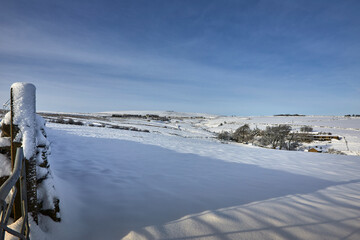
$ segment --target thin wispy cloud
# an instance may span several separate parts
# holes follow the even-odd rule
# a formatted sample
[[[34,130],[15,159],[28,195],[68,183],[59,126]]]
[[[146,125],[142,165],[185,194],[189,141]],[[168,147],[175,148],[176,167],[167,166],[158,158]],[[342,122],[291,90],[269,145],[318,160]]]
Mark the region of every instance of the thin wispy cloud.
[[[358,95],[359,83],[360,31],[358,26],[360,5],[355,0],[342,3],[334,1],[319,1],[312,3],[301,1],[198,1],[194,2],[174,1],[109,1],[75,2],[67,1],[52,3],[46,1],[20,2],[5,1],[0,16],[0,101],[6,101],[10,84],[16,81],[30,81],[37,85],[40,100],[50,95],[52,101],[38,102],[38,109],[57,111],[78,111],[82,109],[69,102],[77,100],[85,111],[94,111],[131,109],[194,111],[205,111],[221,114],[270,114],[288,111],[307,113],[314,112],[303,107],[303,103],[310,104],[310,98],[314,100],[312,104],[323,111],[318,114],[340,114],[356,111],[360,101]],[[340,102],[346,102],[347,107],[333,108]],[[242,103],[253,107],[239,107]],[[300,99],[289,102],[289,98]]]

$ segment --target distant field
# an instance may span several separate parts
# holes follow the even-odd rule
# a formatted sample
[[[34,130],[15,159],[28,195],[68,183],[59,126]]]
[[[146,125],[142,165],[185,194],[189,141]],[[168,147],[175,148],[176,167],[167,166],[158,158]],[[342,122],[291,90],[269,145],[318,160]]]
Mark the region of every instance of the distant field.
[[[325,149],[333,148],[347,155],[360,155],[360,117],[330,116],[252,116],[248,117],[232,116],[221,116],[197,113],[181,113],[169,111],[118,111],[116,112],[90,113],[86,114],[82,113],[40,113],[50,121],[61,118],[65,120],[72,119],[86,126],[99,126],[116,128],[126,130],[134,130],[147,131],[160,134],[181,136],[187,138],[202,138],[215,139],[217,134],[226,131],[234,131],[242,125],[247,124],[252,128],[264,129],[268,126],[274,126],[280,124],[287,124],[291,126],[293,131],[299,131],[302,126],[309,126],[313,128],[315,132],[331,133],[333,135],[339,136],[341,140],[335,140],[324,142],[320,141],[316,141],[309,144],[302,144],[302,149],[307,149],[314,147]],[[162,117],[169,121],[161,121]]]

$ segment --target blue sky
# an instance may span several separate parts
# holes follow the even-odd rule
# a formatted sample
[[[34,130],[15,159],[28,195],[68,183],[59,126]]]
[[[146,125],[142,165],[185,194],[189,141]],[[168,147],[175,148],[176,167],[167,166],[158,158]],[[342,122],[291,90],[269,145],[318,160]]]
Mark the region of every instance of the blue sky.
[[[14,82],[33,82],[37,88],[37,110],[43,111],[88,112],[127,110],[169,110],[191,112],[202,112],[227,115],[269,115],[283,113],[337,115],[360,113],[360,1],[319,1],[242,0],[230,1],[193,0],[173,1],[107,1],[103,0],[71,1],[24,1],[2,0],[0,11],[0,102],[4,103],[9,97],[9,87]]]

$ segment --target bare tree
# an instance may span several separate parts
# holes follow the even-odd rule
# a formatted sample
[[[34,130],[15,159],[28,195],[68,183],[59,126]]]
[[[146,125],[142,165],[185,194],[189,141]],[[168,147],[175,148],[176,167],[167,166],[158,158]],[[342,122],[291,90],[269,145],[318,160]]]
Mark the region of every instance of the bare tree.
[[[313,128],[309,126],[304,126],[300,128],[300,131],[303,132],[312,132],[313,130]]]
[[[269,145],[274,149],[278,147],[281,149],[285,146],[286,148],[285,141],[291,130],[291,126],[287,125],[277,125],[279,126],[267,127],[263,134],[261,141],[262,144],[266,146]]]
[[[224,132],[219,133],[217,137],[218,139],[222,140],[227,141],[231,140],[232,136],[230,135],[232,134],[226,131],[222,131]]]
[[[249,126],[250,125],[246,124],[240,127],[234,132],[232,137],[233,139],[234,140],[238,142],[248,142],[253,138],[252,131]]]

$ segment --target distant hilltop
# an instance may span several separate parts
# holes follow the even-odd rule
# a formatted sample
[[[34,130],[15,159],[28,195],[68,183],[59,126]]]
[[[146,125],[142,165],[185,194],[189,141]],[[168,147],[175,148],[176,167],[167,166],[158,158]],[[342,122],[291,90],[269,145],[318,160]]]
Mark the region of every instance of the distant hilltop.
[[[307,115],[297,114],[277,114],[275,115],[273,116],[305,116]]]

